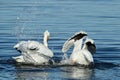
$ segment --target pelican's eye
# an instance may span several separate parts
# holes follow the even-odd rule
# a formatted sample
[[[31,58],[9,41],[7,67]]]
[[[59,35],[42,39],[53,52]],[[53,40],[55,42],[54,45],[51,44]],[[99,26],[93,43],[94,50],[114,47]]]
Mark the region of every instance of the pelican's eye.
[[[38,50],[38,48],[31,48],[28,50]]]

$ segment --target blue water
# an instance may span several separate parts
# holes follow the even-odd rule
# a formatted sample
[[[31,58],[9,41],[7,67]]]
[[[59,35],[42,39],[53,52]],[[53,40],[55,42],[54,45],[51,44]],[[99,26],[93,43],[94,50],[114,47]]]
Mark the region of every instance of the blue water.
[[[120,9],[120,0],[18,0],[0,0],[0,80],[55,80],[71,80],[75,79],[80,80],[120,80]],[[61,49],[64,42],[76,32],[80,31],[82,30],[87,32],[89,37],[90,37],[95,40],[96,45],[97,47],[97,51],[95,55],[94,54],[95,65],[96,63],[95,68],[91,69],[82,68],[69,66],[59,67],[36,67],[15,65],[12,61],[12,56],[20,55],[19,54],[13,47],[18,41],[27,40],[34,40],[42,42],[43,40],[43,33],[46,29],[50,31],[51,33],[51,37],[49,41],[49,48],[52,49],[55,55],[55,60],[61,60],[63,55]],[[71,48],[68,53],[70,55],[72,48]]]

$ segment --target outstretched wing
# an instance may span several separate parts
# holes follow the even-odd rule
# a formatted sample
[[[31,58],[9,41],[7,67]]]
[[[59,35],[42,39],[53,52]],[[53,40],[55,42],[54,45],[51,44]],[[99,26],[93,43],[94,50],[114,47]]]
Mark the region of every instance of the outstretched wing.
[[[62,52],[65,53],[67,52],[70,47],[74,44],[74,42],[81,39],[85,36],[87,36],[87,33],[83,31],[79,31],[81,32],[78,32],[73,36],[65,42],[62,48]],[[81,45],[82,47],[82,44]]]
[[[74,39],[70,40],[67,40],[64,44],[62,48],[62,52],[65,53],[69,50],[69,49],[74,43]]]

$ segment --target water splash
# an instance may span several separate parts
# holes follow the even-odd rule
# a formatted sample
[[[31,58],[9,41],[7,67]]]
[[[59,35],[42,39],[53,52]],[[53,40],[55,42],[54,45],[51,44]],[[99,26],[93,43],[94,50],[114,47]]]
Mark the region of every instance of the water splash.
[[[13,33],[17,36],[17,40],[19,43],[19,28],[18,24],[20,19],[19,17],[16,17],[16,22],[15,33]]]
[[[18,42],[22,40],[32,40],[36,39],[37,41],[41,39],[37,38],[41,36],[38,35],[40,35],[38,31],[38,29],[36,29],[36,26],[41,26],[38,24],[36,24],[37,14],[40,14],[38,13],[38,9],[37,5],[36,7],[37,3],[36,1],[32,3],[32,6],[28,7],[26,6],[21,9],[22,10],[20,14],[16,17],[16,22],[15,31],[15,35],[17,39]]]
[[[62,59],[60,63],[63,64],[71,64],[70,59],[69,59],[67,54],[65,52],[64,55],[63,54]]]

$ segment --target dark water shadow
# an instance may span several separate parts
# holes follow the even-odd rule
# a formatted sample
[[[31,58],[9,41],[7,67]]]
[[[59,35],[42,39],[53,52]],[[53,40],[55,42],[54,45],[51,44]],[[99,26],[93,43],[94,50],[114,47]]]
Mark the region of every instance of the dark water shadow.
[[[103,70],[110,69],[116,67],[120,67],[120,64],[113,63],[109,62],[95,61],[95,68],[98,69]]]
[[[62,64],[60,63],[60,59],[56,60],[58,59],[55,59],[55,64],[51,64],[37,65],[30,64],[20,63],[16,63],[13,59],[9,58],[6,59],[0,60],[0,66],[1,64],[0,69],[4,69],[6,67],[3,67],[3,64],[13,65],[17,68],[23,68],[28,69],[26,68],[30,69],[34,69],[47,68],[52,68],[65,67],[77,67],[90,68],[95,69],[93,68],[104,70],[105,69],[109,69],[115,67],[120,67],[120,64],[117,64],[108,62],[104,62],[97,60],[95,60],[95,65],[96,66],[92,67],[81,65],[75,64],[77,65],[66,64]]]

